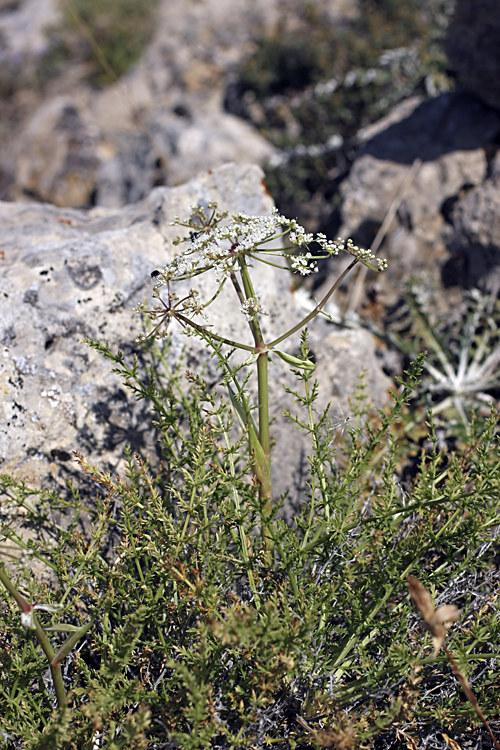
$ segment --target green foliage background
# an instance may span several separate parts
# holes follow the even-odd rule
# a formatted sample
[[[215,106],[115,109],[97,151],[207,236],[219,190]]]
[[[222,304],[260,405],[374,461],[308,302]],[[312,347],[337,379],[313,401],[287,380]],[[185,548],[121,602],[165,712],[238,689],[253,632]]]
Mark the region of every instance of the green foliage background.
[[[99,0],[60,0],[63,17],[61,23],[49,30],[50,49],[42,61],[42,66],[45,76],[51,77],[60,72],[63,66],[78,62],[86,64],[89,78],[97,85],[102,86],[112,84],[132,67],[139,59],[150,42],[154,32],[157,7],[157,0],[142,0],[138,2],[131,0],[107,0],[103,3]]]
[[[470,706],[463,701],[441,656],[429,658],[430,644],[409,601],[405,576],[415,573],[440,601],[459,605],[463,616],[448,638],[488,717],[494,722],[500,715],[496,546],[500,465],[495,414],[471,428],[467,442],[451,453],[439,448],[433,422],[417,424],[407,411],[422,362],[405,378],[388,413],[367,411],[362,386],[353,405],[353,430],[340,434],[325,411],[312,425],[306,415],[318,396],[310,373],[297,371],[297,412],[289,419],[311,436],[310,489],[295,517],[280,521],[276,508],[273,525],[276,565],[269,569],[259,529],[259,499],[248,477],[248,459],[243,444],[229,445],[225,438],[233,429],[230,408],[194,375],[188,392],[181,388],[180,374],[168,368],[168,348],[153,347],[150,370],[144,373],[102,345],[95,344],[135,394],[152,402],[164,462],[152,471],[141,457],[128,455],[126,475],[116,479],[78,459],[95,484],[96,497],[82,499],[74,487],[71,508],[54,494],[37,492],[8,476],[2,479],[3,498],[26,513],[24,524],[39,538],[26,542],[13,522],[2,525],[7,539],[25,547],[25,564],[18,572],[18,584],[33,600],[62,602],[62,614],[40,616],[45,627],[57,620],[77,625],[95,619],[95,625],[64,662],[64,680],[69,692],[69,707],[55,710],[47,668],[32,635],[21,627],[18,607],[4,596],[0,674],[0,713],[6,746],[38,749],[137,748],[352,748],[377,746],[404,747],[395,730],[423,735],[439,728],[459,738],[478,723]],[[30,573],[36,559],[50,574],[43,585]],[[246,530],[247,563],[241,549],[240,528]],[[70,525],[55,524],[57,509],[62,509]],[[249,583],[250,570],[258,587],[255,596]]]

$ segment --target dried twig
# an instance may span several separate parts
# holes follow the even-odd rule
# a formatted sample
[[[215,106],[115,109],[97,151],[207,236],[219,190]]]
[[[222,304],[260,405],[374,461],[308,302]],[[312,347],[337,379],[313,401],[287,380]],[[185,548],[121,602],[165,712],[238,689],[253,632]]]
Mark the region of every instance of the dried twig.
[[[455,605],[443,605],[436,609],[429,593],[421,583],[414,576],[407,576],[408,583],[412,600],[422,616],[433,638],[434,648],[433,656],[435,656],[442,647],[451,665],[453,672],[459,681],[466,696],[484,725],[496,747],[500,750],[500,743],[495,737],[480,707],[467,679],[460,669],[453,656],[445,644],[446,632],[451,623],[457,621],[459,617],[459,611]]]

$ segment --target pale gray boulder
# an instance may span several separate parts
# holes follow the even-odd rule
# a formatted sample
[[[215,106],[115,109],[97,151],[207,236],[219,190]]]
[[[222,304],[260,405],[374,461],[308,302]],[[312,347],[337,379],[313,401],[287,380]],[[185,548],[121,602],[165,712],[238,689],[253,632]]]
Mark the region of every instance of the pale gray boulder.
[[[437,283],[450,284],[450,279],[441,279],[441,273],[448,271],[450,227],[452,208],[465,191],[482,186],[489,174],[489,155],[500,133],[500,115],[469,94],[450,93],[425,101],[416,98],[403,102],[387,117],[358,134],[362,144],[348,176],[341,186],[342,201],[340,234],[344,237],[352,236],[359,245],[369,246],[394,203],[398,209],[387,230],[380,254],[389,260],[388,272],[376,280],[383,290],[382,298],[385,304],[395,302],[401,290],[401,282],[413,275],[424,273],[433,275]]]
[[[122,349],[130,359],[137,347],[135,341],[142,328],[140,318],[131,308],[151,297],[151,272],[164,264],[178,250],[171,244],[179,229],[168,224],[176,215],[188,218],[191,206],[216,201],[221,208],[260,215],[268,213],[273,205],[259,167],[230,164],[203,174],[176,188],[157,188],[142,202],[116,210],[99,208],[91,210],[63,209],[39,203],[0,203],[0,270],[1,274],[0,337],[3,348],[0,373],[0,469],[39,485],[77,472],[72,452],[78,449],[94,462],[111,470],[121,470],[124,445],[154,458],[154,438],[149,407],[135,399],[111,371],[110,363],[79,342],[84,336],[109,342],[112,350]],[[318,373],[322,386],[322,405],[330,401],[335,412],[353,391],[359,371],[365,370],[370,391],[378,404],[382,403],[387,382],[376,361],[374,339],[364,330],[341,330],[323,320],[311,324],[311,345],[318,361]],[[283,393],[283,381],[294,384],[280,359],[270,368],[271,404],[278,419],[272,430],[279,444],[286,433],[294,438],[280,447],[281,457],[276,463],[276,492],[281,492],[291,485],[300,485],[298,456],[308,452],[302,437],[289,426],[286,432],[281,415],[282,407],[293,408],[293,401]],[[295,304],[288,273],[264,266],[258,272],[258,285],[269,313],[267,332],[276,335],[292,326],[302,315]],[[214,324],[232,337],[248,336],[246,324],[230,291],[214,307]],[[187,344],[187,366],[194,368],[206,363],[206,356],[172,326],[174,359]],[[287,345],[290,352],[298,346],[298,336]],[[209,377],[218,377],[212,368]]]
[[[25,195],[63,207],[90,205],[95,192],[102,160],[99,156],[100,150],[100,134],[98,130],[73,97],[55,97],[42,104],[28,123],[22,133],[16,167],[16,177],[18,185]]]
[[[451,214],[453,230],[448,245],[452,257],[449,264],[454,270],[454,275],[465,287],[478,286],[497,294],[500,289],[500,151],[490,165],[488,178],[480,186],[474,187],[464,193],[454,206]]]
[[[98,97],[82,86],[80,92],[51,98],[41,104],[21,131],[14,147],[15,162],[16,198],[30,197],[64,207],[85,207],[96,205],[115,208],[141,200],[158,184],[174,185],[183,183],[199,171],[215,168],[231,161],[239,163],[262,163],[274,153],[274,149],[250,125],[229,114],[209,106],[193,110],[193,116],[177,114],[172,107],[160,107],[142,120],[142,126],[133,127],[126,119],[131,117],[130,103],[124,91],[104,92]],[[112,121],[116,110],[124,112],[121,126]]]
[[[16,71],[39,69],[42,82],[31,91],[18,92],[4,113],[0,142],[0,196],[13,200],[34,199],[65,206],[102,205],[115,208],[145,198],[156,185],[174,186],[185,182],[198,172],[230,162],[265,164],[277,151],[252,125],[224,111],[226,85],[240,64],[252,51],[258,35],[300,26],[303,9],[302,0],[223,0],[206,0],[202,3],[182,0],[162,0],[158,2],[154,35],[139,62],[116,83],[99,90],[92,87],[85,79],[86,66],[69,61],[55,80],[43,80],[42,54],[50,47],[48,28],[62,20],[62,4],[54,0],[20,0],[11,11],[0,9],[0,39],[3,43],[0,62]],[[313,0],[310,7],[333,23],[356,14],[358,4],[344,0]]]

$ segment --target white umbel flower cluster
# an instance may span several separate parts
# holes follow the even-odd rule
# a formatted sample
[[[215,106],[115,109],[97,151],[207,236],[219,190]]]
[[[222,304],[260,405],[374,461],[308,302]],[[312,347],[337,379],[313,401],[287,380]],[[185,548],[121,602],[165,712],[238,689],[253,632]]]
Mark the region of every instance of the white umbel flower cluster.
[[[383,270],[387,265],[385,260],[376,259],[371,251],[361,249],[350,240],[328,240],[325,235],[308,233],[296,220],[286,218],[274,207],[268,216],[250,216],[242,213],[234,214],[228,223],[221,223],[228,215],[217,212],[215,206],[211,204],[212,215],[208,217],[200,207],[193,207],[191,223],[185,224],[176,217],[172,225],[186,226],[191,229],[185,250],[169,262],[161,275],[163,280],[185,280],[211,269],[219,280],[227,278],[241,257],[263,260],[262,255],[281,254],[289,259],[292,270],[304,275],[317,271],[315,260],[344,251],[376,270]],[[283,249],[271,249],[265,246],[280,237],[289,245]],[[313,256],[308,246],[315,242],[321,250],[319,255]],[[285,253],[286,249],[306,247],[306,252]],[[183,241],[178,239],[176,245]]]
[[[287,219],[274,207],[268,215],[252,216],[242,213],[233,214],[228,220],[228,213],[218,212],[216,204],[208,204],[208,211],[200,207],[193,207],[190,220],[183,223],[177,216],[171,225],[186,227],[189,236],[174,240],[175,245],[185,244],[184,249],[155,274],[154,298],[159,302],[152,310],[140,309],[156,324],[152,335],[161,335],[160,327],[167,328],[170,318],[176,318],[187,332],[192,332],[194,315],[205,317],[205,310],[217,297],[224,284],[230,280],[240,298],[240,309],[247,320],[256,322],[258,316],[267,314],[263,308],[259,296],[250,286],[240,283],[242,279],[248,279],[248,270],[258,261],[279,268],[284,268],[278,257],[285,258],[290,269],[304,276],[318,271],[316,260],[346,252],[373,270],[383,270],[387,265],[385,260],[376,259],[371,251],[361,249],[350,240],[329,240],[326,235],[309,233],[294,219]],[[197,290],[193,289],[180,300],[171,286],[174,282],[192,279],[206,272],[213,273],[219,289],[210,301],[203,302]],[[167,286],[168,299],[164,300],[160,294],[160,288]],[[275,247],[280,239],[283,246]],[[314,255],[310,246],[314,245]]]
[[[269,313],[262,307],[261,300],[261,295],[256,292],[254,297],[250,297],[242,304],[240,309],[245,317],[248,321],[252,320],[255,314],[262,315],[268,315]]]

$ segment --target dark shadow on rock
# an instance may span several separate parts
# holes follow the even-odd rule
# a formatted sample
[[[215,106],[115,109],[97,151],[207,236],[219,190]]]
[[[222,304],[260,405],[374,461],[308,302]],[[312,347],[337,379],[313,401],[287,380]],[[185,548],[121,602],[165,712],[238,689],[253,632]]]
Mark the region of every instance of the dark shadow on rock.
[[[458,285],[466,289],[477,288],[486,293],[493,293],[497,294],[500,288],[500,275],[498,270],[500,263],[500,252],[498,246],[491,244],[483,244],[471,241],[455,246],[450,243],[453,254],[443,266],[441,275],[444,288],[448,288]]]
[[[425,161],[435,161],[445,153],[482,148],[497,138],[500,131],[500,113],[484,104],[472,94],[458,91],[445,94],[424,102],[417,106],[409,116],[389,126],[371,139],[363,146],[358,155],[369,154],[378,159],[411,165],[416,158]]]

